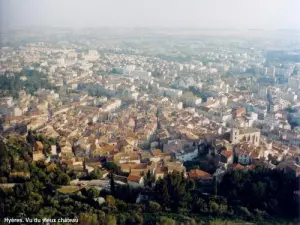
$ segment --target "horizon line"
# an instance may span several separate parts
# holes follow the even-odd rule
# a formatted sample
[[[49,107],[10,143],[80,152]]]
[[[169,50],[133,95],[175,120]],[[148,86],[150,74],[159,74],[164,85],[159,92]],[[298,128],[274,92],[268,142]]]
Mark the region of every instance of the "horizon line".
[[[123,29],[162,29],[193,30],[255,30],[262,31],[266,30],[277,31],[285,30],[296,31],[300,31],[300,28],[254,28],[248,27],[250,28],[244,27],[245,28],[225,27],[195,27],[181,26],[177,27],[171,26],[80,26],[58,25],[22,25],[24,26],[19,25],[17,26],[11,26],[5,27],[9,30],[18,29],[28,29],[43,28],[64,29],[118,29],[116,28]]]

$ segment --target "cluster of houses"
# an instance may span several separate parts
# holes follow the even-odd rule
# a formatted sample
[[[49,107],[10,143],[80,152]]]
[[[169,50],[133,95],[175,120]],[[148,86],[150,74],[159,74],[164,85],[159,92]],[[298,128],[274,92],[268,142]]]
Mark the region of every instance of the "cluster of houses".
[[[20,90],[18,99],[8,96],[0,97],[1,132],[5,135],[16,133],[24,134],[31,129],[48,137],[59,139],[58,144],[50,146],[50,151],[46,152],[44,144],[38,141],[34,144],[33,161],[43,161],[48,165],[58,164],[67,170],[75,172],[78,177],[100,170],[105,181],[109,172],[103,168],[104,162],[114,162],[120,167],[120,171],[124,176],[116,176],[116,181],[120,184],[127,184],[134,188],[144,186],[144,177],[149,171],[156,180],[175,170],[192,179],[208,183],[215,177],[219,181],[227,170],[251,170],[258,166],[263,166],[272,169],[279,169],[299,177],[299,160],[300,129],[289,124],[288,117],[296,124],[299,119],[299,113],[288,113],[284,110],[288,107],[294,110],[299,109],[299,76],[291,76],[291,70],[295,65],[286,64],[263,68],[264,58],[263,53],[254,51],[241,53],[225,49],[211,48],[202,56],[210,61],[205,65],[196,59],[189,63],[179,63],[154,57],[131,54],[117,54],[123,50],[113,46],[99,46],[103,50],[114,50],[114,53],[99,54],[98,50],[90,50],[86,52],[78,52],[74,49],[68,48],[57,49],[49,46],[45,43],[32,43],[17,49],[6,48],[1,59],[6,66],[0,68],[0,76],[14,76],[13,72],[22,70],[21,61],[25,63],[24,67],[47,73],[49,82],[57,87],[58,91],[41,89],[32,95]],[[212,174],[200,169],[186,170],[183,163],[199,159],[204,155],[215,161],[216,172]],[[82,183],[74,181],[72,185],[81,185],[106,187],[110,185],[102,181],[86,182]],[[254,66],[259,78],[247,77],[242,74]],[[278,76],[285,77],[288,83],[272,83]],[[229,70],[233,76],[223,76]]]

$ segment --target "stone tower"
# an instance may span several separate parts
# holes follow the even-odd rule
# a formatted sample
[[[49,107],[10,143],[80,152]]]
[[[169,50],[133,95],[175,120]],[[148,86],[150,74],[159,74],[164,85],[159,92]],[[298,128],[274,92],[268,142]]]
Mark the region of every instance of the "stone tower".
[[[233,144],[237,144],[239,141],[239,129],[237,128],[232,128],[230,134],[230,140],[232,143]]]

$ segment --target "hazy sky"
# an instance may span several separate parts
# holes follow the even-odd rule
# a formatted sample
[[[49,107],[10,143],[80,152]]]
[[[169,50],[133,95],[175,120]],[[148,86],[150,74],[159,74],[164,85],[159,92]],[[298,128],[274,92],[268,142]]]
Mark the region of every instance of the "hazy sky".
[[[16,26],[65,26],[88,27],[106,26],[111,27],[177,27],[200,28],[241,28],[300,29],[300,0],[0,0],[1,27]]]

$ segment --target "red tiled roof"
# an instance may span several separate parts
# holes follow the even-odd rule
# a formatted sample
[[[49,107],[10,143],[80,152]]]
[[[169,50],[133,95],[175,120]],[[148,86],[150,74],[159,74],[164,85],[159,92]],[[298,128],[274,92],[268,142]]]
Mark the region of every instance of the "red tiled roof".
[[[155,156],[160,156],[162,154],[161,150],[157,149],[153,150],[152,149],[152,154]]]
[[[141,176],[135,175],[131,173],[128,177],[127,180],[128,181],[135,182],[139,183],[139,182],[141,178]]]
[[[211,179],[212,177],[212,175],[202,170],[196,169],[191,170],[189,173],[188,172],[190,178],[193,179]]]
[[[224,150],[221,152],[221,156],[222,155],[227,158],[228,158],[232,156],[232,151],[230,150]]]
[[[134,163],[122,163],[121,162],[120,167],[122,170],[125,169],[145,169],[147,168],[147,164],[145,163],[136,164]]]
[[[232,167],[233,170],[241,170],[245,169],[245,166],[244,166],[240,164],[234,164]]]
[[[169,172],[168,171],[167,167],[157,167],[155,171],[155,174],[165,173]]]
[[[241,116],[240,115],[245,113],[246,112],[245,108],[241,107],[243,108],[239,108],[233,111],[233,114],[237,116]]]

